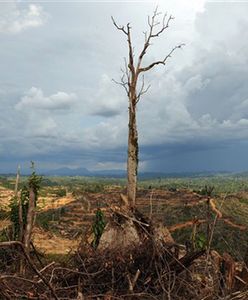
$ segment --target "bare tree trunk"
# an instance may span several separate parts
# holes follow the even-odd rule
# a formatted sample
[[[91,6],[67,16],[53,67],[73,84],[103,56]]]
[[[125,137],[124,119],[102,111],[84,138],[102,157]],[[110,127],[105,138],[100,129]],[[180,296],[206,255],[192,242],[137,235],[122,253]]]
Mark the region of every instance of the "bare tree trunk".
[[[24,231],[23,218],[22,201],[21,195],[20,195],[18,200],[18,210],[19,228],[19,240],[22,244],[24,237]],[[24,266],[25,264],[24,259],[22,256],[20,259],[19,266],[19,270],[20,274],[24,274],[25,271]]]
[[[19,226],[20,226],[19,229],[19,241],[22,242],[23,240],[23,217],[22,204],[22,200],[20,196],[19,199],[18,206],[18,210]]]
[[[22,242],[23,236],[23,223],[22,210],[22,206],[20,194],[19,195],[18,190],[20,179],[20,165],[18,165],[16,178],[15,187],[15,196],[18,202],[18,212],[19,226],[20,224],[19,229],[18,236],[20,241]]]
[[[34,222],[35,212],[35,194],[33,188],[34,187],[30,187],[29,194],[29,203],[27,217],[27,222],[24,235],[24,246],[26,251],[29,256],[30,253],[30,244],[32,232]]]
[[[18,165],[16,178],[15,187],[15,195],[17,198],[18,193],[18,189],[20,178],[20,165]]]
[[[131,204],[134,208],[136,199],[137,181],[138,159],[138,136],[136,118],[136,109],[134,105],[130,104],[129,111],[129,120],[128,145],[128,149],[127,170],[127,177],[128,181],[127,186],[127,190],[128,200],[130,204]]]
[[[16,180],[15,185],[15,197],[17,198],[18,204],[18,211],[19,227],[18,238],[21,243],[23,240],[23,222],[22,205],[22,200],[20,194],[19,192],[18,194],[18,188],[20,180],[20,165],[18,165],[17,172]],[[24,261],[22,257],[21,258],[19,264],[19,271],[22,275],[24,271]]]

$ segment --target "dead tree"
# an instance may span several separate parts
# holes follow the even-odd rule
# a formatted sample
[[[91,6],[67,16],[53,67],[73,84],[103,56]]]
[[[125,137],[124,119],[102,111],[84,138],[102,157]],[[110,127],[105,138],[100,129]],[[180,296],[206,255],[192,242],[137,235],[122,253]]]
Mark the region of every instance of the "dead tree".
[[[24,246],[27,253],[29,256],[30,251],[31,237],[34,223],[35,215],[35,195],[33,186],[30,186],[29,189],[29,202],[27,216],[27,222],[24,234]]]
[[[28,203],[28,209],[26,217],[26,224],[24,232],[23,241],[25,249],[28,255],[29,255],[30,251],[31,241],[32,232],[34,225],[35,221],[36,209],[36,204],[38,196],[38,192],[40,188],[40,184],[42,179],[41,177],[37,176],[34,170],[34,164],[32,161],[32,167],[33,171],[30,177],[29,176],[28,188],[29,192]]]
[[[119,27],[112,16],[113,25],[127,37],[128,49],[128,60],[125,59],[125,69],[121,71],[123,72],[120,82],[113,80],[118,84],[124,87],[128,97],[129,105],[129,114],[128,137],[128,148],[127,171],[127,192],[129,204],[135,207],[137,184],[138,156],[138,136],[136,116],[136,108],[141,96],[145,94],[151,85],[145,86],[144,79],[144,73],[150,70],[157,65],[165,65],[167,61],[172,55],[176,49],[180,49],[184,44],[180,44],[171,49],[170,51],[163,59],[155,61],[143,67],[142,61],[153,39],[157,38],[169,28],[170,23],[173,19],[172,15],[168,17],[165,13],[161,23],[157,20],[160,14],[156,8],[152,16],[153,17],[148,17],[148,31],[144,32],[145,40],[141,51],[136,62],[134,58],[134,52],[131,35],[131,28],[129,23],[125,26],[120,26]]]
[[[18,165],[17,172],[15,187],[15,197],[17,198],[18,202],[18,209],[19,227],[19,231],[18,235],[19,237],[19,241],[22,242],[23,238],[23,221],[22,204],[22,200],[20,196],[20,194],[18,194],[18,187],[20,180],[20,165]]]
[[[18,210],[19,228],[18,237],[20,242],[22,243],[23,241],[23,217],[22,202],[22,198],[18,192],[18,188],[20,180],[20,165],[18,165],[16,178],[15,189],[15,196],[17,200],[18,204]],[[19,264],[19,272],[22,274],[24,271],[24,263],[23,258],[21,258]]]
[[[18,194],[18,190],[20,179],[20,165],[18,165],[17,170],[16,178],[15,187],[15,195],[17,198]]]

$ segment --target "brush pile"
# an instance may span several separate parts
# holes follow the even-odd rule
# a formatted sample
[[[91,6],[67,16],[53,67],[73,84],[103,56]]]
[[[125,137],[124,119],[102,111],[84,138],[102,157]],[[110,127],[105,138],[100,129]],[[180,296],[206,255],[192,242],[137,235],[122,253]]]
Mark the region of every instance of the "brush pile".
[[[234,293],[235,264],[230,257],[223,258],[213,251],[208,253],[204,250],[191,251],[187,252],[185,247],[175,243],[167,228],[160,224],[156,225],[150,220],[142,215],[138,210],[123,208],[111,208],[111,216],[99,239],[93,244],[92,238],[83,241],[77,252],[65,264],[51,263],[39,269],[35,266],[32,259],[27,260],[26,274],[20,275],[12,272],[7,268],[0,278],[0,299],[65,299],[75,299],[79,300],[94,299],[102,299],[106,300],[115,299],[196,299],[248,299],[248,295],[245,291],[245,281],[241,286],[243,291]],[[6,258],[13,255],[12,251],[18,248],[23,250],[20,244],[13,242],[11,249],[4,249]]]

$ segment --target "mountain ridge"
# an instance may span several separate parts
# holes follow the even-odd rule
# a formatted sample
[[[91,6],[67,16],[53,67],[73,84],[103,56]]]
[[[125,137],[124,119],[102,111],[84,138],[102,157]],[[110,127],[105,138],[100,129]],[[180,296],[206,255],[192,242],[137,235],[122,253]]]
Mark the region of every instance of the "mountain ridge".
[[[111,170],[103,170],[91,171],[86,168],[75,168],[63,167],[57,169],[47,170],[37,169],[37,173],[44,176],[69,176],[73,177],[77,176],[94,177],[106,177],[121,178],[126,177],[126,170],[117,169]],[[248,174],[248,172],[239,172],[217,171],[187,172],[175,172],[148,171],[144,172],[139,172],[138,178],[164,178],[169,177],[167,178],[178,177],[203,177],[231,175],[244,176]],[[30,175],[32,171],[27,169],[25,169],[21,171],[21,175],[26,176]],[[0,175],[5,175],[12,176],[16,173],[6,173],[0,172]]]

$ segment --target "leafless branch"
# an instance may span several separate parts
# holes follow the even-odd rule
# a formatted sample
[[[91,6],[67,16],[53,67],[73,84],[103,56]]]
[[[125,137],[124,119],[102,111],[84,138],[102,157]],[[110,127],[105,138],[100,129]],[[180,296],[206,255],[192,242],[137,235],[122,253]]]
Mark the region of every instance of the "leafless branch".
[[[128,82],[125,82],[124,79],[124,74],[121,78],[121,81],[117,81],[114,79],[112,79],[113,82],[123,87],[125,90],[127,94],[128,95],[129,95],[128,84]]]
[[[130,28],[131,30],[130,24],[129,22],[126,26],[126,30],[124,26],[121,26],[117,25],[117,24],[113,17],[111,16],[112,21],[114,25],[117,29],[121,31],[126,35],[127,35],[128,39],[127,38],[129,50],[129,60],[128,67],[133,74],[135,70],[134,67],[134,51],[132,46],[131,37]]]
[[[125,69],[121,68],[122,76],[121,75],[120,81],[118,81],[114,79],[112,79],[113,82],[117,84],[122,86],[125,90],[128,96],[129,94],[129,90],[131,82],[130,73],[130,72],[126,58],[124,56],[124,63]]]
[[[168,17],[167,22],[166,20],[167,14],[164,14],[161,27],[158,31],[154,32],[154,28],[159,25],[160,25],[160,22],[156,21],[156,18],[161,14],[158,12],[158,8],[157,6],[151,18],[148,15],[148,19],[149,33],[145,32],[145,40],[143,48],[141,52],[140,53],[137,65],[136,71],[139,72],[141,65],[142,60],[148,48],[151,44],[151,39],[157,37],[161,34],[168,28],[170,23],[174,18],[171,16]]]
[[[144,74],[142,77],[142,82],[140,90],[137,96],[136,105],[139,101],[141,96],[145,94],[149,89],[151,87],[150,83],[147,87],[145,87]]]
[[[157,61],[156,61],[152,63],[148,66],[143,68],[139,68],[138,72],[143,72],[147,71],[151,69],[156,65],[163,64],[161,65],[165,65],[166,62],[170,57],[171,59],[171,55],[176,51],[174,50],[180,49],[186,44],[180,44],[176,46],[168,53],[170,54],[167,54],[163,60]]]
[[[130,76],[130,72],[128,66],[128,64],[126,58],[124,58],[125,72],[127,79],[129,87],[130,87],[130,80],[131,82]]]
[[[163,18],[162,25],[161,29],[155,33],[151,34],[151,38],[157,37],[162,33],[168,28],[170,23],[174,18],[173,16],[169,16],[169,17],[165,23],[166,17],[167,15],[165,14]],[[158,22],[157,24],[159,24]]]
[[[128,33],[125,29],[124,26],[121,26],[117,25],[117,24],[114,19],[112,15],[111,18],[114,25],[117,29],[121,31],[125,34],[128,35]]]

